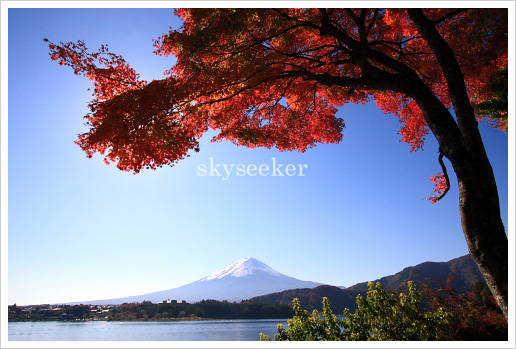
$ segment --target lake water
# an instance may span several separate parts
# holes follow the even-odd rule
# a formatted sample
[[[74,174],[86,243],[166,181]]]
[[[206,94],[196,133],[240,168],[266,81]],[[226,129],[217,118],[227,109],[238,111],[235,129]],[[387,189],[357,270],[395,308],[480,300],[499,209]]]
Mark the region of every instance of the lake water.
[[[273,338],[277,330],[277,324],[281,323],[287,328],[287,320],[283,319],[269,320],[216,320],[156,322],[152,321],[142,322],[111,322],[99,321],[77,322],[9,322],[8,327],[8,341],[15,341],[258,341],[262,332]]]

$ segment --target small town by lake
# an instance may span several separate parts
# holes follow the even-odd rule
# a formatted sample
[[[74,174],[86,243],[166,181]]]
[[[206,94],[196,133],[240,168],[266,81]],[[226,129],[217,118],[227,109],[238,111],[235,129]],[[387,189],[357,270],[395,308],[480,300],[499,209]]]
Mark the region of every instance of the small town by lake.
[[[243,320],[210,320],[188,321],[69,321],[8,322],[8,341],[15,341],[259,341],[261,333],[268,334],[272,339],[277,331],[277,325],[280,323],[287,327],[287,319],[247,319]]]

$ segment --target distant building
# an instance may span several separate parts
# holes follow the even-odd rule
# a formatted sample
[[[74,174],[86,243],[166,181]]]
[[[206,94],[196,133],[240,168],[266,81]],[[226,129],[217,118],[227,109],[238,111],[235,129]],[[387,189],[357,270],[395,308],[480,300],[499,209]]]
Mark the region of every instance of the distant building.
[[[184,300],[173,300],[167,299],[160,302],[163,304],[175,304],[188,303]]]

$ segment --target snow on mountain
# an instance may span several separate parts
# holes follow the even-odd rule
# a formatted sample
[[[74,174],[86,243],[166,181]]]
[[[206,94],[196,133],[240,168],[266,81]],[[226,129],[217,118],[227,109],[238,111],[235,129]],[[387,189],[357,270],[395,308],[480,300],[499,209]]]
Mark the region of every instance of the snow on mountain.
[[[257,296],[291,289],[304,288],[312,288],[321,285],[321,283],[296,279],[285,275],[278,272],[262,262],[254,258],[244,258],[226,268],[197,281],[172,289],[135,296],[112,299],[81,302],[85,304],[120,304],[124,303],[149,301],[157,303],[167,299],[178,300],[185,300],[190,303],[210,299],[222,301],[225,300],[232,302],[237,302]],[[68,304],[80,304],[78,302]]]
[[[254,258],[245,258],[229,266],[224,269],[217,272],[200,280],[201,281],[207,281],[217,279],[221,279],[225,277],[243,277],[256,274],[263,273],[278,277],[285,276],[271,268],[267,265]]]

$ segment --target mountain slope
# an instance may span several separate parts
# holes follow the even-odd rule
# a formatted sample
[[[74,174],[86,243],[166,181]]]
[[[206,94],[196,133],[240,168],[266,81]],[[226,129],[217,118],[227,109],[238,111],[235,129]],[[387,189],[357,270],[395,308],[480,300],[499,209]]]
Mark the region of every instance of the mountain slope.
[[[357,291],[345,290],[338,287],[326,285],[322,285],[314,288],[308,288],[289,290],[284,291],[261,296],[254,297],[249,301],[283,305],[289,305],[295,297],[299,299],[303,308],[309,310],[317,309],[318,311],[322,311],[323,297],[327,297],[330,302],[333,312],[339,315],[343,313],[344,307],[354,311],[357,307],[356,300],[356,296],[361,293],[364,295],[362,291]]]
[[[177,300],[185,300],[190,303],[200,301],[204,299],[227,300],[231,302],[244,300],[261,295],[290,289],[315,287],[322,284],[314,282],[299,280],[285,275],[278,272],[256,259],[252,258],[244,258],[226,268],[197,281],[177,288],[140,295],[113,299],[89,301],[82,303],[93,304],[118,304],[134,302],[150,301],[156,303],[161,302],[166,299]]]
[[[400,290],[410,279],[420,284],[430,280],[435,287],[437,281],[445,286],[449,275],[454,277],[452,285],[460,294],[470,291],[475,282],[485,282],[478,268],[478,267],[469,254],[464,256],[453,259],[447,262],[425,262],[414,266],[408,267],[393,275],[383,277],[379,279],[373,280],[374,283],[379,282],[387,289],[392,290]],[[358,291],[367,291],[367,282],[362,282],[347,288],[347,290]]]
[[[432,282],[434,287],[437,286],[435,280],[445,285],[449,276],[454,276],[452,286],[461,294],[471,291],[473,285],[477,282],[485,282],[477,266],[469,254],[446,262],[426,262],[406,268],[396,274],[373,280],[374,283],[380,282],[384,288],[390,291],[399,291],[406,286],[407,281],[411,280],[420,283]],[[328,285],[318,287],[284,291],[252,298],[251,301],[256,301],[275,304],[289,304],[295,297],[299,298],[304,309],[311,310],[315,309],[322,310],[322,298],[327,296],[332,306],[332,310],[337,314],[341,314],[345,307],[353,311],[356,309],[356,296],[360,294],[365,297],[367,292],[367,282],[363,282],[344,289]]]

